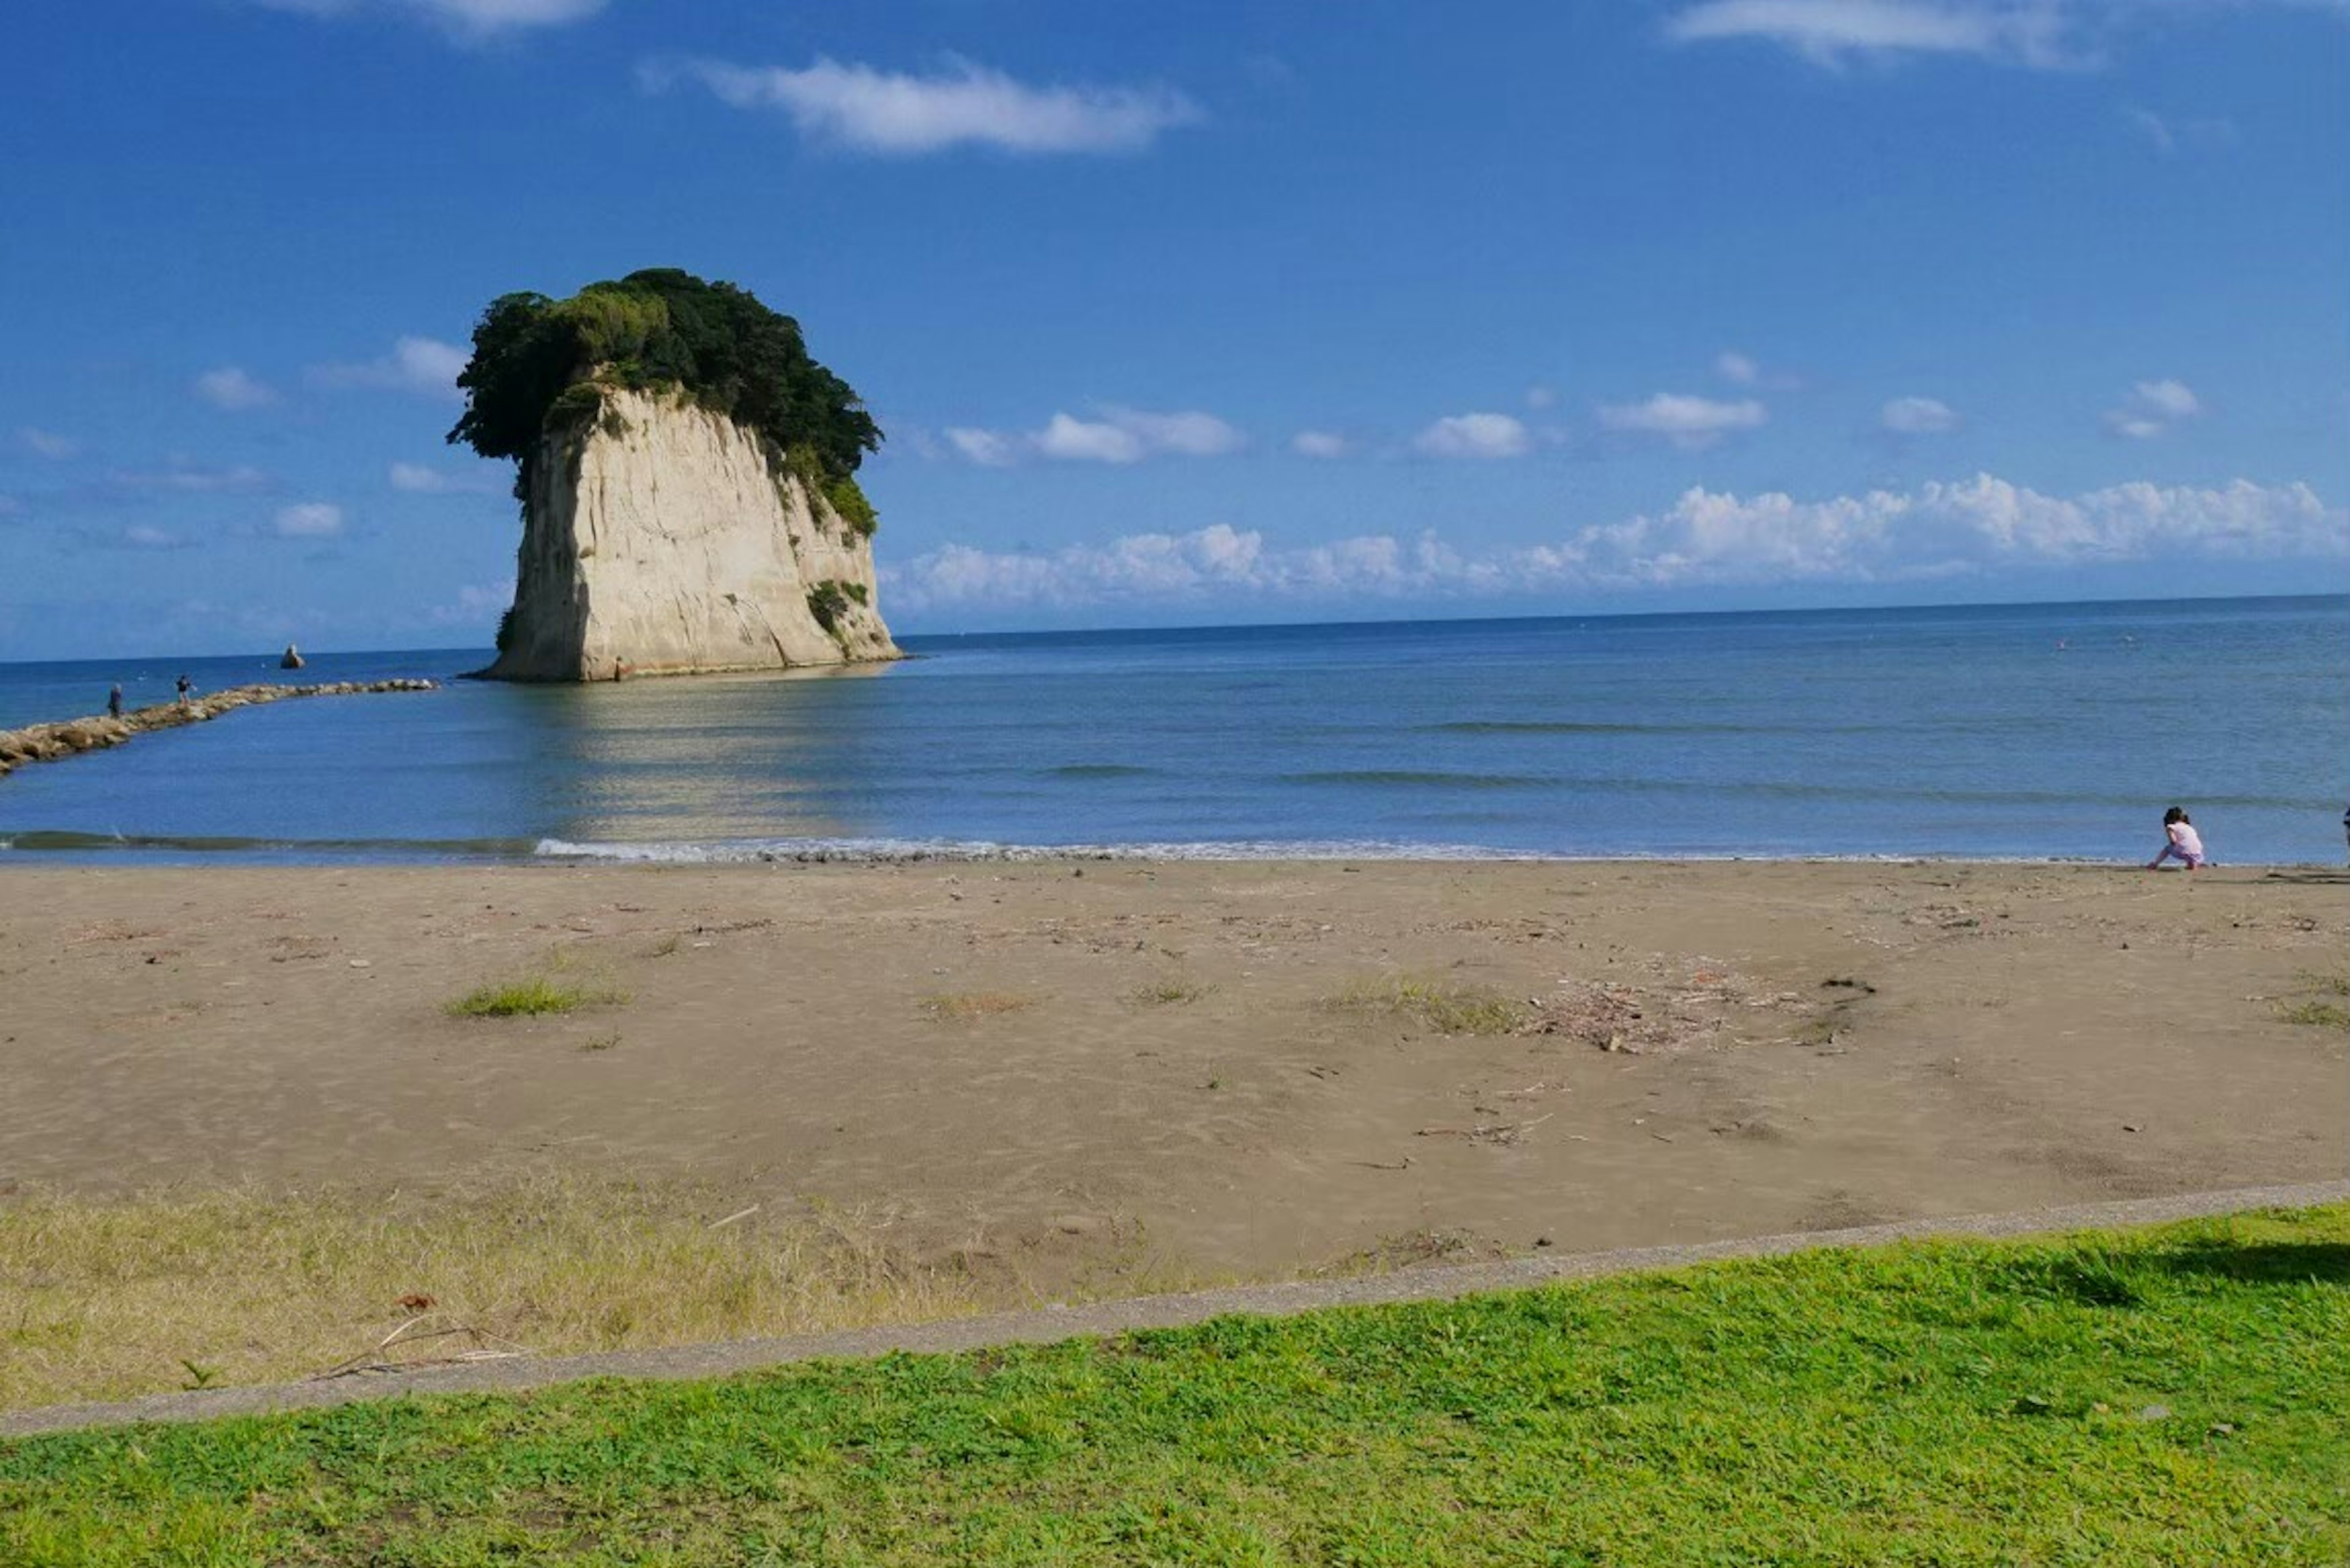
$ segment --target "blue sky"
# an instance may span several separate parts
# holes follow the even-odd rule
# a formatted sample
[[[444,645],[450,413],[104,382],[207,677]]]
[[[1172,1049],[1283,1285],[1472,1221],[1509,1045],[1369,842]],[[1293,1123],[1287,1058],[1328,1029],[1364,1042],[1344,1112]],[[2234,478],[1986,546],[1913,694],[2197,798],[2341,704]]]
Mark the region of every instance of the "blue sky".
[[[517,528],[503,471],[442,444],[471,321],[492,296],[671,265],[743,284],[801,321],[813,351],[862,390],[890,438],[864,477],[880,513],[884,614],[901,631],[2343,589],[2350,567],[2350,0],[1581,0],[1581,4],[1103,5],[1097,0],[879,0],[855,6],[720,0],[85,0],[15,17],[0,71],[0,288],[8,332],[0,394],[0,658],[484,643],[508,592]]]

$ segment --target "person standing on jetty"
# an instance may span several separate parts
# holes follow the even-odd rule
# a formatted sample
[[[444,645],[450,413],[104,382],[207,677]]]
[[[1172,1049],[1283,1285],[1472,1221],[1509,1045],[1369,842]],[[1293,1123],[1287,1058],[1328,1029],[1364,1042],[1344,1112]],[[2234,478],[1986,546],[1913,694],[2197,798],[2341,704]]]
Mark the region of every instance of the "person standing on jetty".
[[[111,686],[107,701],[107,711],[110,718],[119,719],[122,716],[123,698],[122,688],[119,681]]]
[[[180,705],[184,707],[188,704],[192,690],[192,684],[187,674],[183,673],[178,677],[176,683],[177,700]]]
[[[2199,836],[2183,807],[2172,806],[2165,815],[2164,821],[2167,841],[2161,851],[2147,865],[2147,869],[2158,869],[2166,859],[2175,857],[2180,860],[2189,871],[2199,870],[2206,865],[2206,856]]]

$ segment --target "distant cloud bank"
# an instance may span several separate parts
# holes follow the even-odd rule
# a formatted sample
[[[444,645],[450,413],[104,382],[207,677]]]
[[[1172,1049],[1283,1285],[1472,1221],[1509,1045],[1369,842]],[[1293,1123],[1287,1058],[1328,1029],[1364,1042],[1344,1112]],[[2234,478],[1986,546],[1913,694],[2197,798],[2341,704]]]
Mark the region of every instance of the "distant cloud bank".
[[[1666,511],[1579,527],[1553,542],[1487,551],[1458,548],[1432,531],[1411,539],[1370,535],[1324,545],[1275,548],[1259,533],[1220,524],[1182,535],[1141,534],[1044,553],[995,552],[953,544],[884,571],[890,602],[914,611],[1130,605],[1176,608],[1195,602],[1229,608],[1244,598],[1306,602],[1499,597],[1559,591],[1920,581],[1991,575],[2004,570],[2177,558],[2350,557],[2350,512],[2326,505],[2308,484],[2266,486],[2242,481],[2212,489],[2126,483],[2067,498],[2046,495],[1985,474],[1960,482],[1809,502],[1775,493],[1743,497],[1691,488]]]

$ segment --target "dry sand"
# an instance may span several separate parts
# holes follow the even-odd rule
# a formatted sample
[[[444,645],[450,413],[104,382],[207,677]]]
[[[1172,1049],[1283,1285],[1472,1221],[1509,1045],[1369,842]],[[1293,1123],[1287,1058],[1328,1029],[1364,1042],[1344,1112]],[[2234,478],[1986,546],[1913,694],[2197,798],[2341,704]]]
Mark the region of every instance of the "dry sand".
[[[1139,1243],[1192,1272],[1280,1273],[1346,1258],[1644,1245],[2342,1176],[2350,1129],[2345,1033],[2280,1015],[2345,972],[2343,874],[1917,864],[1087,864],[711,867],[26,870],[0,873],[0,1189],[108,1195],[164,1185],[472,1189],[546,1168],[659,1183],[688,1178],[733,1202],[853,1210],[921,1254],[1021,1249],[1069,1260]],[[443,1006],[471,988],[553,966],[628,998],[563,1017],[459,1020]],[[1509,1001],[1525,1020],[1513,1033],[1443,1035],[1414,1008],[1378,1005],[1398,980]]]

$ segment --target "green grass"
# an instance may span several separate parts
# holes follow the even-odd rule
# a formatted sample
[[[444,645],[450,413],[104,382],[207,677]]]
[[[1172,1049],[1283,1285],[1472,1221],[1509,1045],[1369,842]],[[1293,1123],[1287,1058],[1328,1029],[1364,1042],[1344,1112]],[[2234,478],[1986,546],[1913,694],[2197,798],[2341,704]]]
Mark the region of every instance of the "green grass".
[[[1146,1007],[1184,1005],[1201,1000],[1212,993],[1216,988],[1211,985],[1176,981],[1166,981],[1147,984],[1136,992],[1131,999],[1135,1005]]]
[[[2286,1023],[2336,1031],[2350,1031],[2350,1010],[2339,999],[2350,996],[2350,977],[2314,971],[2304,971],[2296,978],[2303,991],[2316,994],[2297,1002],[2280,1002],[2275,1004],[2278,1017]]]
[[[590,999],[585,988],[557,981],[543,976],[483,986],[448,1003],[446,1009],[452,1016],[480,1018],[568,1013],[587,1004]]]
[[[1156,1563],[1418,1564],[2341,1564],[2350,1543],[2350,1205],[2052,1241],[1919,1245],[1748,1262],[1433,1304],[1240,1320],[1061,1346],[803,1366],[703,1385],[584,1384],[524,1396],[408,1399],[322,1412],[29,1439],[0,1446],[0,1562],[46,1564]]]
[[[1452,985],[1445,981],[1391,976],[1355,985],[1328,1003],[1342,1010],[1368,1014],[1387,1014],[1406,1019],[1438,1034],[1499,1035],[1513,1032],[1524,1020],[1521,1010],[1504,999],[1485,991]]]

